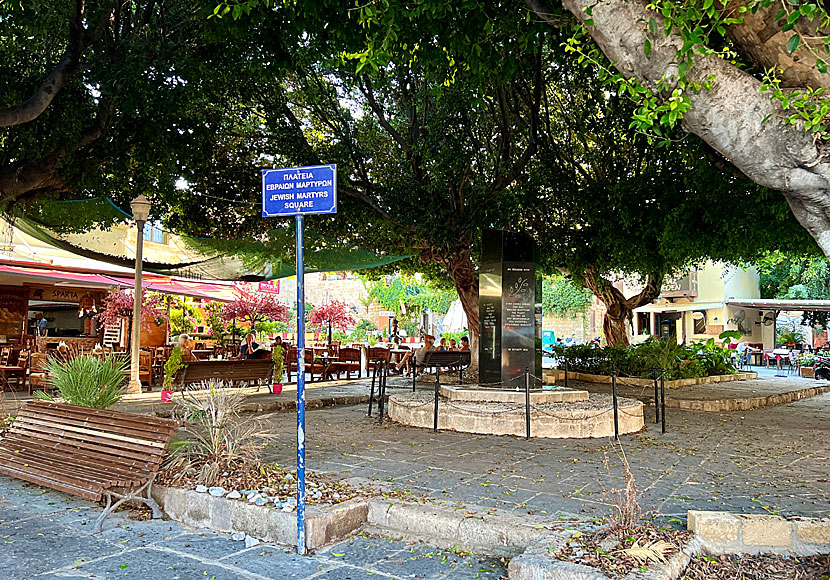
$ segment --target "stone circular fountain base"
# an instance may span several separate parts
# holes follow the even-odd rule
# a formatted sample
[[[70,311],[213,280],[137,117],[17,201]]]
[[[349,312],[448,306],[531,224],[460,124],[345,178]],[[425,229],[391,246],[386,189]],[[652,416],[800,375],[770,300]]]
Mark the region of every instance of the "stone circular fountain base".
[[[550,438],[578,438],[613,437],[614,433],[612,402],[610,395],[594,394],[589,399],[565,402],[531,403],[531,436]],[[439,401],[438,429],[481,434],[526,436],[525,403],[507,402],[452,400],[441,397]],[[433,428],[434,399],[430,392],[391,394],[388,403],[388,417],[402,424],[416,427]],[[634,399],[619,398],[619,434],[636,432],[644,428],[643,403]]]

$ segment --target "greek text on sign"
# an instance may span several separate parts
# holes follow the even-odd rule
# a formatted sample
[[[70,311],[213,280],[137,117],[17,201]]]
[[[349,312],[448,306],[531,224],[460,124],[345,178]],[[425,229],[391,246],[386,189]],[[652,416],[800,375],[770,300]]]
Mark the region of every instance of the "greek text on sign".
[[[328,214],[337,212],[336,164],[304,167],[264,169],[262,173],[263,217],[273,217],[306,214]]]

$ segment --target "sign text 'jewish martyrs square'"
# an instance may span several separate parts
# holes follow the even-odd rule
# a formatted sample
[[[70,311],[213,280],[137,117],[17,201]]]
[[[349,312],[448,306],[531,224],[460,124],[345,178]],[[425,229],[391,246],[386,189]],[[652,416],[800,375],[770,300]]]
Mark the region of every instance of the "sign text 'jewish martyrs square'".
[[[263,217],[286,216],[304,214],[322,214],[337,213],[336,180],[336,166],[332,164],[318,166],[272,169],[262,169],[263,191]]]

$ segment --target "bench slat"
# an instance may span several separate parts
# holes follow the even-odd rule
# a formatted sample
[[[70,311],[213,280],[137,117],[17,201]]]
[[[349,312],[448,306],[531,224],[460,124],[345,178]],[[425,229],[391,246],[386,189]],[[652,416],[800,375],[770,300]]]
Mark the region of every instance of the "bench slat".
[[[70,414],[74,414],[81,417],[91,417],[104,418],[110,420],[131,422],[140,425],[145,425],[159,427],[163,427],[174,431],[181,426],[180,422],[170,419],[140,415],[119,411],[114,411],[82,407],[48,401],[34,400],[28,402],[24,408],[28,409],[30,407],[40,409],[45,409]]]
[[[88,461],[103,465],[110,465],[128,471],[139,470],[154,471],[159,463],[158,458],[141,457],[136,454],[134,457],[116,456],[95,451],[82,447],[68,445],[61,441],[56,441],[49,439],[41,439],[28,437],[22,438],[11,434],[3,439],[10,445],[22,445],[52,453],[60,453],[68,455],[77,455],[83,457]]]
[[[131,438],[136,444],[155,446],[164,442],[165,437],[156,433],[138,432],[134,430],[116,426],[109,428],[103,425],[85,422],[78,419],[33,413],[29,411],[21,411],[17,416],[25,422],[35,424],[43,422],[53,425],[58,425],[69,430],[78,429],[88,433],[100,433],[103,438],[106,433],[112,438],[116,436]]]
[[[29,409],[24,407],[17,416],[52,417],[58,420],[71,422],[70,424],[81,424],[93,428],[97,427],[128,435],[133,435],[151,439],[157,438],[161,439],[178,428],[178,423],[174,426],[144,426],[137,422],[119,420],[108,417],[96,416],[84,416],[80,413],[68,412],[58,409],[43,408]]]
[[[13,432],[17,432],[24,429],[29,432],[38,432],[47,433],[55,437],[61,437],[68,440],[77,441],[79,445],[88,445],[94,448],[99,447],[104,451],[108,451],[113,454],[117,454],[123,449],[136,452],[155,455],[163,452],[164,449],[135,444],[127,442],[101,438],[93,434],[82,433],[75,431],[68,431],[59,426],[55,426],[42,422],[34,423],[24,422],[15,428],[13,425]]]
[[[0,464],[0,472],[22,480],[41,485],[60,491],[85,498],[94,501],[102,500],[103,488],[98,489],[97,491],[51,479],[45,476],[30,473],[24,470],[19,470]]]
[[[81,466],[97,473],[116,475],[122,479],[145,478],[147,474],[152,473],[154,466],[146,465],[127,466],[89,457],[84,452],[51,449],[38,443],[27,441],[11,440],[6,449],[22,457],[34,456],[54,461],[71,460],[73,465]]]
[[[117,484],[110,478],[102,478],[91,474],[85,475],[79,475],[68,470],[64,467],[58,465],[33,458],[29,461],[3,452],[0,456],[3,460],[4,466],[12,469],[23,470],[57,481],[85,489],[105,488]]]
[[[103,473],[82,465],[69,463],[64,459],[61,463],[62,458],[53,456],[44,457],[24,452],[18,453],[10,453],[4,449],[0,454],[0,458],[6,465],[40,471],[55,479],[73,480],[103,487],[127,487],[136,485],[141,483],[141,479],[136,477],[122,478],[114,474]]]
[[[130,444],[155,448],[164,448],[163,442],[149,440],[121,435],[114,433],[71,425],[64,423],[52,421],[45,417],[36,417],[38,418],[27,417],[27,423],[49,427],[57,427],[66,432],[76,433],[80,435],[91,436],[100,439],[109,439],[116,441],[120,444]]]
[[[54,442],[58,442],[65,451],[81,450],[97,454],[100,458],[122,463],[128,460],[145,461],[151,461],[156,464],[160,464],[163,454],[156,456],[150,456],[146,453],[115,447],[91,446],[89,442],[62,438],[59,431],[49,432],[34,430],[28,430],[20,428],[9,432],[7,438],[14,438],[26,440],[38,440],[46,444]]]

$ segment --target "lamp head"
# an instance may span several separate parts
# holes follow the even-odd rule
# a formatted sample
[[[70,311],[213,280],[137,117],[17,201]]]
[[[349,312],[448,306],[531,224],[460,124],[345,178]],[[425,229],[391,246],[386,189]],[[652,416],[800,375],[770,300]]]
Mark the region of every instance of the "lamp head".
[[[152,204],[143,194],[139,194],[131,203],[131,209],[133,214],[133,218],[137,221],[146,221],[149,215],[150,209]]]

